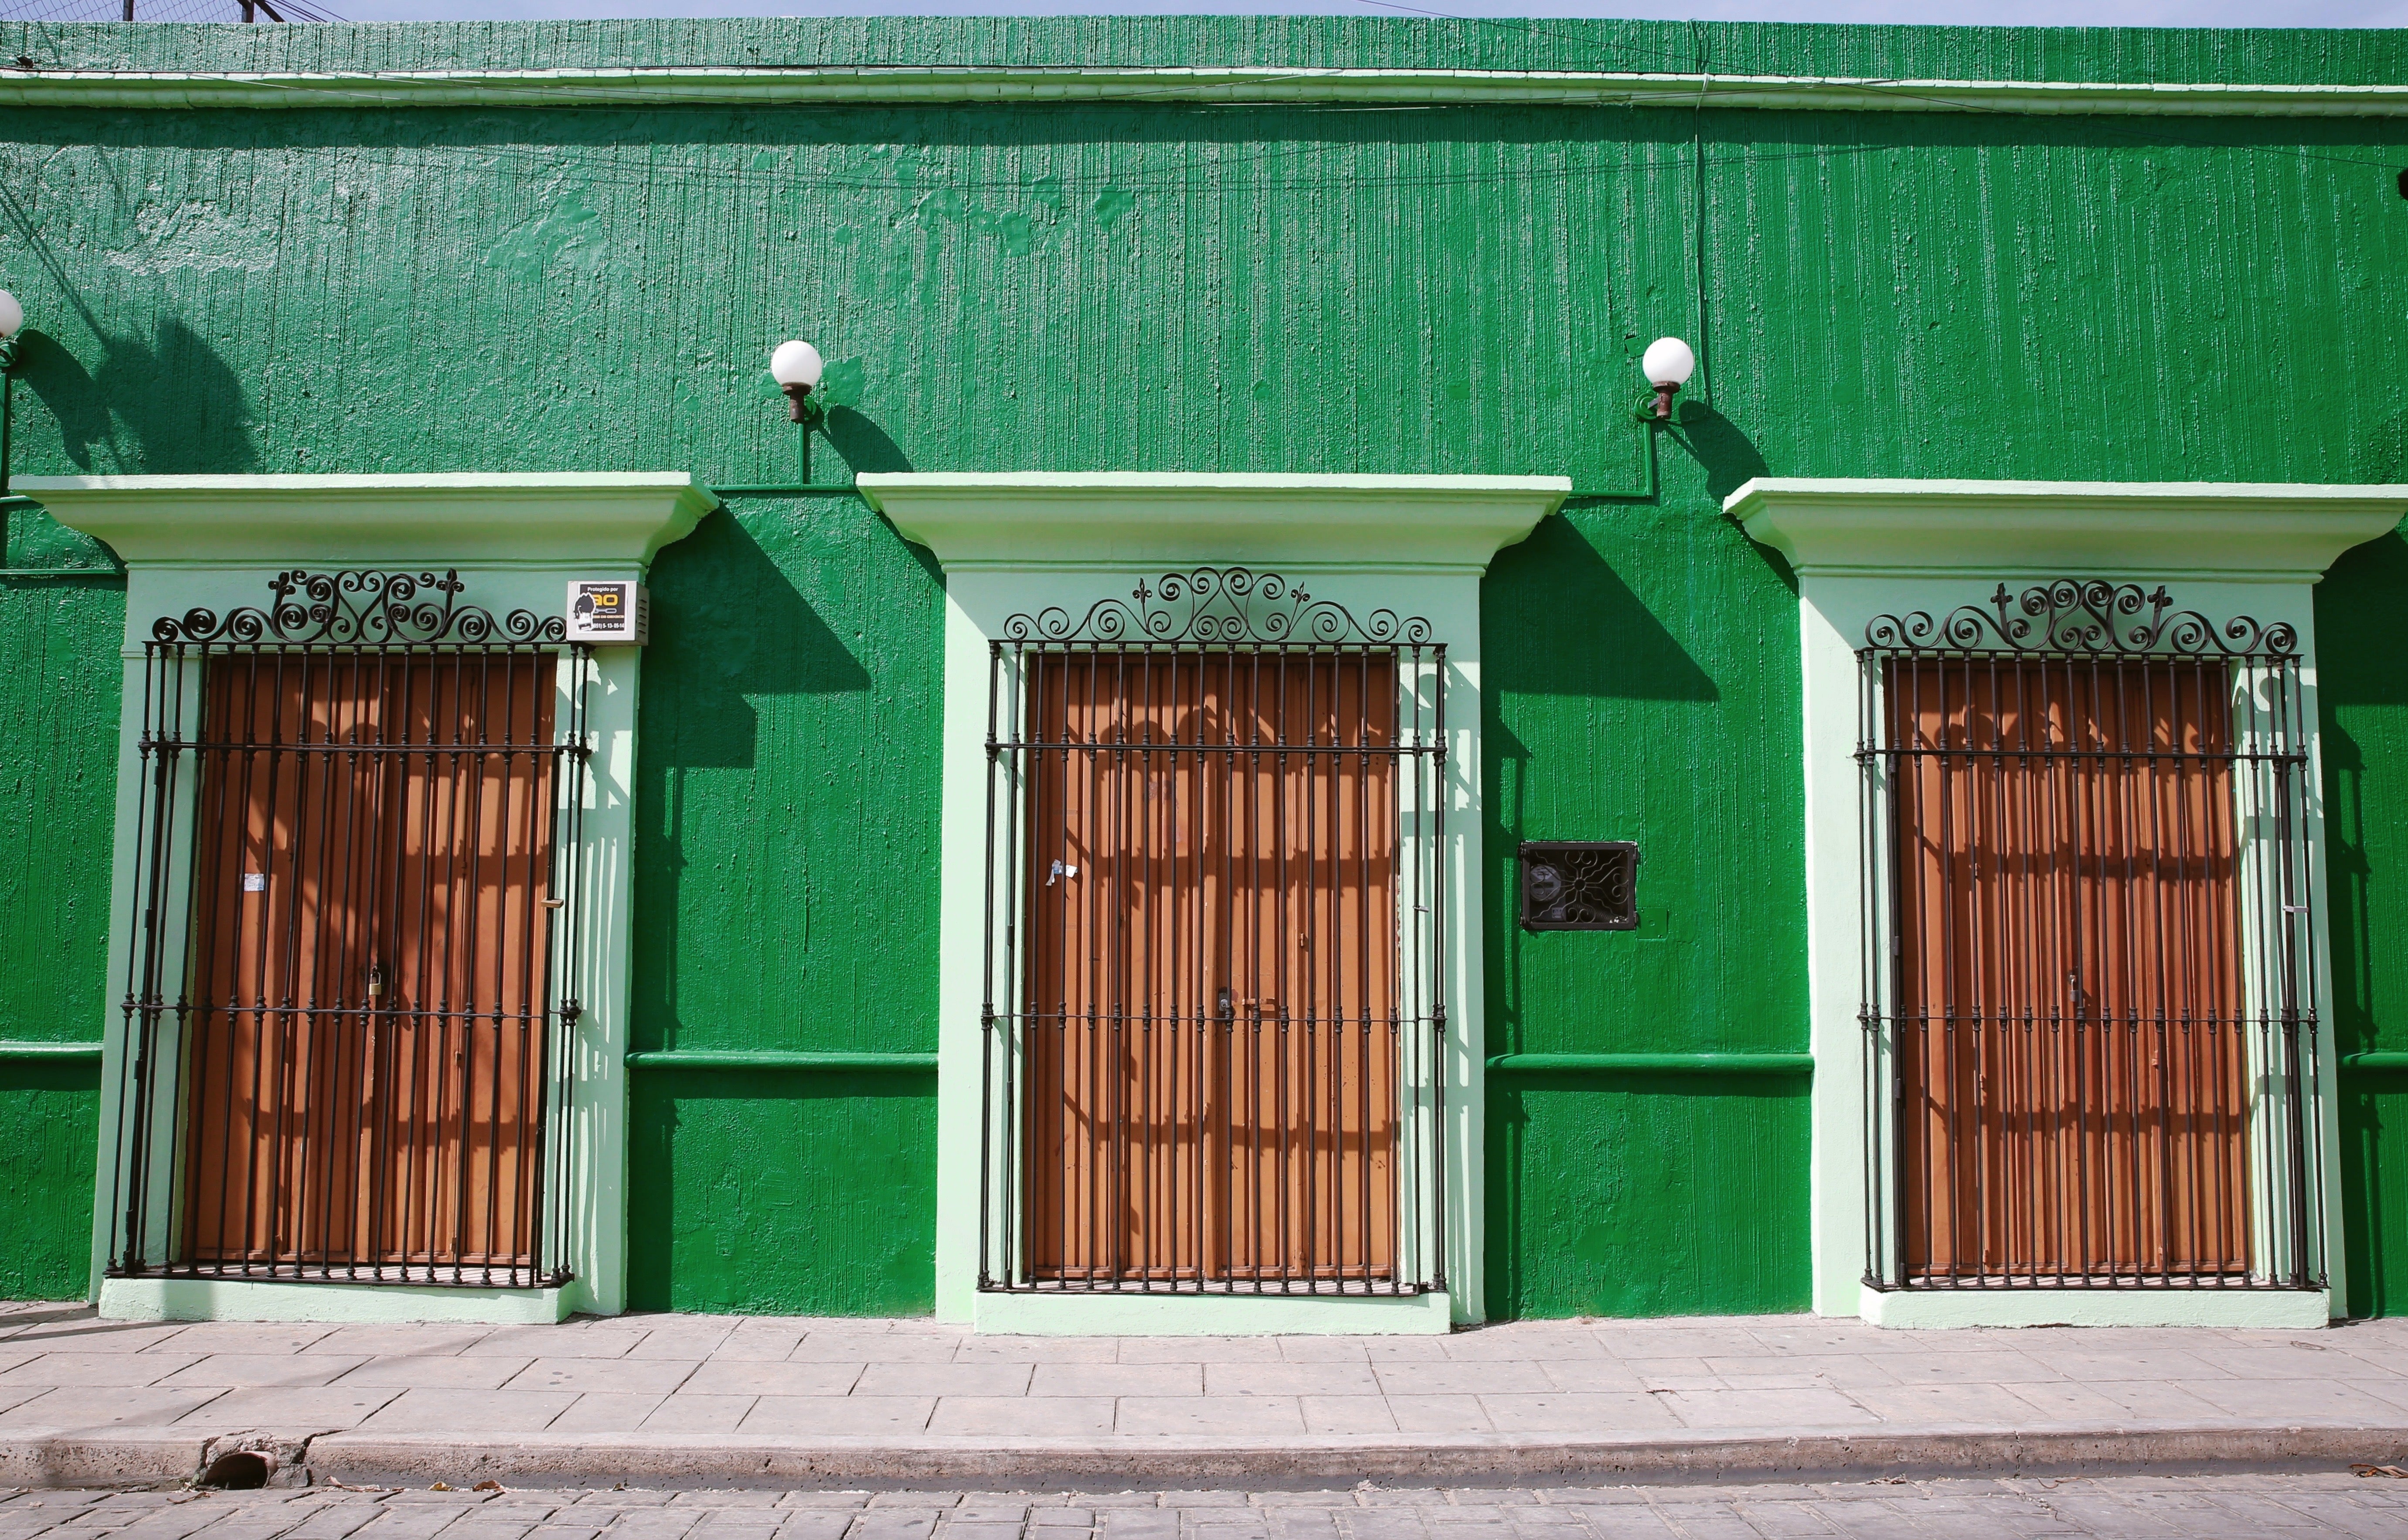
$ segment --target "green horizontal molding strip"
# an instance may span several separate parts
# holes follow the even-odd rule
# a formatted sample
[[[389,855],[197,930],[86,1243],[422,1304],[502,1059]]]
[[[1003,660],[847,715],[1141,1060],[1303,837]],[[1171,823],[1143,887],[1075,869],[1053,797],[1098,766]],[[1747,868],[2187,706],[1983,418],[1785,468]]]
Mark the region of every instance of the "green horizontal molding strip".
[[[99,1042],[61,1043],[0,1040],[0,1062],[16,1061],[66,1062],[88,1061],[96,1063],[102,1058],[103,1047]]]
[[[1512,1073],[1578,1073],[1609,1072],[1668,1074],[1732,1074],[1784,1075],[1811,1073],[1814,1066],[1811,1053],[1689,1052],[1632,1052],[1625,1053],[1524,1053],[1495,1056],[1485,1060],[1489,1071]]]
[[[1254,66],[1086,66],[1058,65],[657,67],[388,71],[13,71],[0,78],[0,104],[27,107],[101,107],[123,108],[413,107],[553,107],[722,104],[1203,102],[1225,104],[1352,104],[1718,107],[1795,110],[1878,110],[2207,116],[2388,116],[2408,113],[2408,85],[2000,81],[1586,71]]]
[[[2408,1072],[2408,1051],[2391,1050],[2387,1051],[2370,1051],[2342,1055],[2340,1065],[2346,1070]]]
[[[859,497],[859,489],[852,484],[810,483],[806,484],[758,484],[712,486],[710,492],[719,497]]]
[[[648,1050],[627,1053],[624,1062],[632,1070],[717,1070],[787,1072],[861,1073],[935,1073],[939,1063],[936,1053],[819,1052],[756,1050]]]

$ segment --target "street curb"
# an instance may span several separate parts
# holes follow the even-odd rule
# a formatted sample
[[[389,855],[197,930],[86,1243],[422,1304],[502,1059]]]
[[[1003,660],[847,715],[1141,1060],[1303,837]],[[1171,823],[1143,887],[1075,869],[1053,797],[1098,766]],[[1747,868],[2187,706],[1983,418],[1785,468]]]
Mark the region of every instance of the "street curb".
[[[1405,1444],[1384,1435],[1318,1436],[1279,1440],[1178,1437],[1098,1440],[941,1438],[810,1440],[737,1435],[664,1435],[653,1438],[523,1437],[469,1448],[456,1439],[354,1433],[322,1436],[309,1446],[312,1474],[362,1484],[382,1477],[657,1482],[939,1483],[992,1487],[1085,1485],[1103,1480],[1179,1484],[1465,1480],[1474,1482],[1555,1477],[1722,1476],[1917,1472],[1950,1474],[2107,1467],[2387,1463],[2408,1458],[2408,1429],[2256,1426],[2026,1432],[1949,1428],[1898,1434],[1736,1430],[1672,1437],[1655,1432],[1584,1438],[1467,1435]]]
[[[1469,1435],[1403,1444],[1390,1435],[1325,1435],[1279,1440],[1197,1437],[995,1440],[967,1436],[900,1439],[724,1434],[517,1435],[477,1442],[458,1434],[244,1433],[241,1446],[273,1437],[315,1484],[468,1486],[484,1479],[528,1485],[952,1485],[996,1489],[1127,1484],[1280,1486],[1303,1482],[1414,1481],[1500,1482],[1550,1478],[1654,1479],[2259,1467],[2408,1462],[2408,1427],[2202,1425],[2024,1430],[1953,1427],[1891,1433],[1728,1430],[1670,1437],[1657,1432],[1581,1438]],[[26,1430],[0,1439],[0,1486],[164,1486],[191,1479],[212,1443],[236,1446],[223,1433],[132,1429],[92,1432]]]
[[[0,1486],[25,1488],[95,1487],[150,1487],[184,1481],[198,1473],[203,1453],[214,1435],[196,1430],[123,1428],[60,1431],[12,1428],[0,1437]]]

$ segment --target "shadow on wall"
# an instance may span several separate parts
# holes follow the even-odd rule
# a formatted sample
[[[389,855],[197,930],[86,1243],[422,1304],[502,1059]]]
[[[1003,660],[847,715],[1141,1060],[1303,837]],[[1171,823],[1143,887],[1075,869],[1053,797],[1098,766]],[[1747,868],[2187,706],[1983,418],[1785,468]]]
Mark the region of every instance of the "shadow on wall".
[[[928,1314],[934,1306],[935,1175],[934,1075],[760,1073],[681,1069],[644,1071],[636,1081],[630,1113],[629,1231],[628,1303],[633,1309],[789,1315],[898,1316]]]
[[[822,423],[821,433],[853,473],[908,472],[913,468],[901,448],[873,420],[850,406],[832,406]]]
[[[1672,438],[1706,471],[1708,490],[1717,505],[1749,480],[1768,473],[1769,467],[1751,440],[1728,419],[1700,401],[1684,402],[1677,414]]]
[[[2399,917],[2408,913],[2408,540],[2398,531],[2344,553],[2315,592],[2330,911],[2329,926],[2335,1046],[2341,1053],[2408,1049],[2408,956]],[[2346,1304],[2351,1316],[2398,1314],[2408,1307],[2408,1214],[2400,1196],[2408,1187],[2408,1072],[2372,1066],[2347,1068],[2340,1090]],[[2395,419],[2358,464],[2371,478],[2408,475],[2408,419]]]
[[[1510,615],[1484,614],[1484,664],[1485,688],[1503,693],[1628,698],[1710,701],[1720,698],[1713,681],[1566,515],[1541,520],[1529,538],[1499,557],[1498,565],[1546,572],[1544,585],[1516,585],[1521,595]]]
[[[1751,480],[1770,473],[1770,468],[1752,441],[1729,420],[1701,402],[1689,402],[1680,410],[1674,439],[1706,472],[1709,492],[1718,510],[1724,500]],[[1799,580],[1784,556],[1770,547],[1749,542],[1794,596],[1799,590]]]
[[[737,513],[724,507],[702,520],[690,536],[663,549],[650,574],[654,630],[643,662],[638,813],[638,1020],[673,1020],[683,933],[678,924],[687,864],[689,771],[754,769],[761,729],[753,698],[867,692],[871,676]],[[772,531],[796,515],[793,504],[774,504],[752,517],[758,527]]]
[[[645,662],[648,688],[642,734],[646,762],[681,768],[751,768],[754,761],[759,723],[750,697],[853,692],[870,688],[868,673],[737,516],[724,508],[699,524],[691,535],[663,550],[651,573],[654,630]]]
[[[30,330],[23,334],[18,374],[22,384],[57,421],[62,451],[78,470],[159,474],[249,472],[257,468],[261,459],[249,432],[251,407],[241,380],[209,343],[181,321],[160,321],[150,341],[96,331],[102,359],[93,370],[51,334]]]

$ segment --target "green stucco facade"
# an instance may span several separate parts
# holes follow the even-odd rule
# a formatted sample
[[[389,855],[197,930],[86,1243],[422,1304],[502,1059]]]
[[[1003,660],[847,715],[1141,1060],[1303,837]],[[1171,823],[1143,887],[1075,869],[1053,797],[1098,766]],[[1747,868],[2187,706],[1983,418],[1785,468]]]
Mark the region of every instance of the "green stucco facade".
[[[937,930],[944,575],[842,483],[853,470],[1117,470],[1568,475],[1575,494],[1483,582],[1485,1005],[1490,1055],[1802,1054],[1808,1042],[1798,582],[1719,511],[1751,476],[2408,482],[2406,116],[1806,108],[1520,104],[1415,108],[1125,101],[562,105],[522,84],[468,105],[249,108],[11,107],[0,135],[0,279],[30,316],[13,397],[17,474],[680,469],[717,487],[793,483],[804,473],[765,358],[787,336],[810,337],[830,359],[810,495],[736,496],[654,564],[637,776],[627,1302],[639,1309],[910,1315],[934,1300]],[[2378,85],[2408,78],[2408,33],[2047,31],[1270,18],[1059,18],[182,29],[0,25],[0,50],[50,69],[379,70],[895,63],[1615,70],[1915,79]],[[1490,1075],[1485,1145],[1487,1305],[1491,1317],[1800,1310],[1809,1306],[1808,1078],[1778,1064],[1704,1072],[1539,1063]],[[37,1045],[95,1039],[121,986],[103,976],[122,593],[108,580],[16,574],[105,558],[20,506],[0,576],[0,1041]],[[2408,1053],[2408,545],[2397,534],[2347,554],[2319,592],[2337,1020],[2344,1053]],[[0,1295],[58,1298],[85,1290],[99,1060],[0,1050]],[[2345,1070],[2347,1303],[2359,1314],[2408,1305],[2408,1061]],[[1525,933],[1509,908],[1518,841],[1637,839],[1641,926],[1630,933]],[[1640,350],[1664,333],[1697,343],[1701,373],[1656,442],[1630,420]],[[853,1057],[763,1072],[640,1056],[760,1050]]]

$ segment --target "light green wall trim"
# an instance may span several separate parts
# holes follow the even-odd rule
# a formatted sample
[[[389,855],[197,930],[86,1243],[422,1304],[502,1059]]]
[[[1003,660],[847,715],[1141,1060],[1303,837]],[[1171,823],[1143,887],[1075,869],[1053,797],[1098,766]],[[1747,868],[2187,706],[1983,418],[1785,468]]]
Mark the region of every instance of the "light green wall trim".
[[[2338,1061],[2343,1069],[2370,1072],[2384,1072],[2408,1071],[2408,1051],[2366,1051],[2343,1055]]]
[[[646,566],[660,547],[686,534],[719,500],[686,473],[579,473],[22,477],[12,483],[63,524],[108,543],[126,564],[157,567],[225,563],[437,561],[458,566],[612,562]]]
[[[626,1055],[627,1067],[638,1070],[743,1070],[771,1072],[881,1072],[912,1074],[935,1072],[939,1063],[936,1053],[862,1052],[677,1050],[646,1050]]]
[[[1874,615],[1986,603],[1997,584],[2095,575],[2169,583],[2177,605],[2217,620],[2238,613],[2294,626],[2300,643],[2303,715],[2311,729],[2304,810],[2312,945],[2318,951],[2318,1019],[2331,1019],[2329,971],[2323,963],[2327,883],[2312,584],[2348,546],[2390,531],[2408,510],[2408,487],[2179,483],[2034,482],[1756,479],[1724,501],[1752,537],[1781,550],[1799,572],[1812,1052],[1818,1068],[1813,1086],[1813,1300],[1818,1314],[1894,1317],[1941,1308],[1863,1288],[1866,1235],[1880,1216],[1868,1209],[1865,1169],[1865,1047],[1859,1018],[1863,923],[1856,742],[1859,679],[1856,651]],[[2149,1293],[2166,1321],[2217,1325],[2233,1307],[2207,1289]],[[2341,1192],[2335,1098],[2318,1105],[2325,1193]],[[2034,1320],[2070,1320],[2072,1296],[2104,1291],[2042,1290],[2034,1305],[1985,1304],[1985,1310],[2041,1312]],[[2328,1266],[2344,1256],[2339,1202],[2324,1203]],[[2330,1087],[2338,1073],[2330,1034],[2319,1037],[2319,1083]]]
[[[574,1287],[520,1289],[332,1283],[112,1278],[104,1280],[99,1290],[99,1314],[108,1319],[179,1321],[225,1320],[358,1323],[451,1322],[501,1324],[552,1324],[566,1318],[575,1307],[579,1292]]]
[[[1665,1074],[1798,1075],[1813,1072],[1813,1058],[1808,1053],[1720,1052],[1673,1053],[1634,1052],[1536,1052],[1493,1056],[1484,1062],[1491,1072],[1527,1074],[1578,1074],[1595,1072],[1631,1072]]]
[[[710,104],[1144,103],[1594,106],[1833,110],[2169,116],[2385,117],[2408,112],[2408,88],[2386,85],[2067,82],[1551,70],[1243,66],[793,66],[262,72],[48,70],[0,77],[0,106],[125,108],[681,106]]]
[[[1752,538],[1779,551],[1800,576],[1969,572],[2214,577],[2228,581],[2313,582],[2347,548],[2388,532],[2408,516],[2408,485],[2086,482],[1756,478],[1736,489],[1723,504]]]
[[[1497,550],[1520,540],[1571,492],[1564,477],[1386,476],[1025,472],[976,475],[865,473],[856,478],[861,494],[908,539],[931,549],[949,571],[1040,565],[1055,569],[1192,561],[1228,564],[1240,550],[1246,564],[1379,562],[1385,566],[1482,571]]]
[[[683,473],[552,475],[60,477],[20,482],[64,525],[113,544],[128,567],[108,978],[118,987],[104,1011],[98,1171],[92,1241],[94,1298],[149,1310],[149,1296],[120,1288],[156,1280],[103,1280],[114,1223],[112,1173],[122,1128],[125,1025],[117,999],[128,973],[143,762],[139,750],[145,688],[142,643],[159,617],[268,602],[268,581],[288,569],[395,566],[459,571],[462,604],[558,615],[569,579],[640,579],[653,552],[688,532],[716,501]],[[636,746],[640,649],[598,647],[584,679],[591,755],[581,860],[581,956],[562,958],[566,988],[581,1000],[571,1101],[554,1129],[576,1151],[566,1236],[552,1243],[573,1274],[558,1308],[612,1315],[624,1308],[626,1264],[627,1069]],[[270,1293],[226,1294],[191,1280],[171,1280],[178,1309],[319,1310],[329,1285],[281,1285]]]
[[[1871,1325],[1912,1330],[1988,1327],[2021,1328],[2057,1325],[2144,1327],[2171,1326],[2249,1330],[2315,1330],[2329,1326],[2334,1311],[2328,1290],[2233,1289],[2174,1288],[2127,1288],[1862,1290],[1858,1314]]]
[[[1447,1206],[1440,1245],[1450,1293],[1426,1309],[1483,1319],[1484,1098],[1482,862],[1480,575],[1497,548],[1525,537],[1570,486],[1563,478],[1029,474],[995,476],[863,475],[863,491],[907,537],[929,545],[946,568],[947,612],[940,871],[939,1158],[936,1315],[987,1329],[1038,1306],[980,1292],[983,971],[988,944],[986,832],[990,647],[1010,615],[1057,607],[1074,620],[1099,599],[1125,600],[1137,582],[1198,561],[1312,576],[1312,595],[1367,616],[1377,608],[1426,619],[1447,653],[1446,844],[1441,856],[1449,1029],[1440,1070],[1445,1077],[1445,1122],[1439,1133]],[[1088,1305],[1138,1308],[1107,1297],[1043,1303],[1099,1330],[1293,1331],[1287,1306],[1332,1303],[1188,1296],[1142,1302],[1141,1318],[1082,1315]]]
[[[0,1041],[0,1061],[17,1060],[66,1061],[99,1060],[103,1053],[103,1045],[99,1041],[54,1043],[50,1042]]]
[[[1457,1317],[1447,1292],[1388,1298],[1106,1294],[1073,1298],[1055,1295],[989,1293],[978,1295],[972,1324],[977,1331],[1026,1335],[1156,1334],[1232,1336],[1248,1335],[1444,1334]]]

